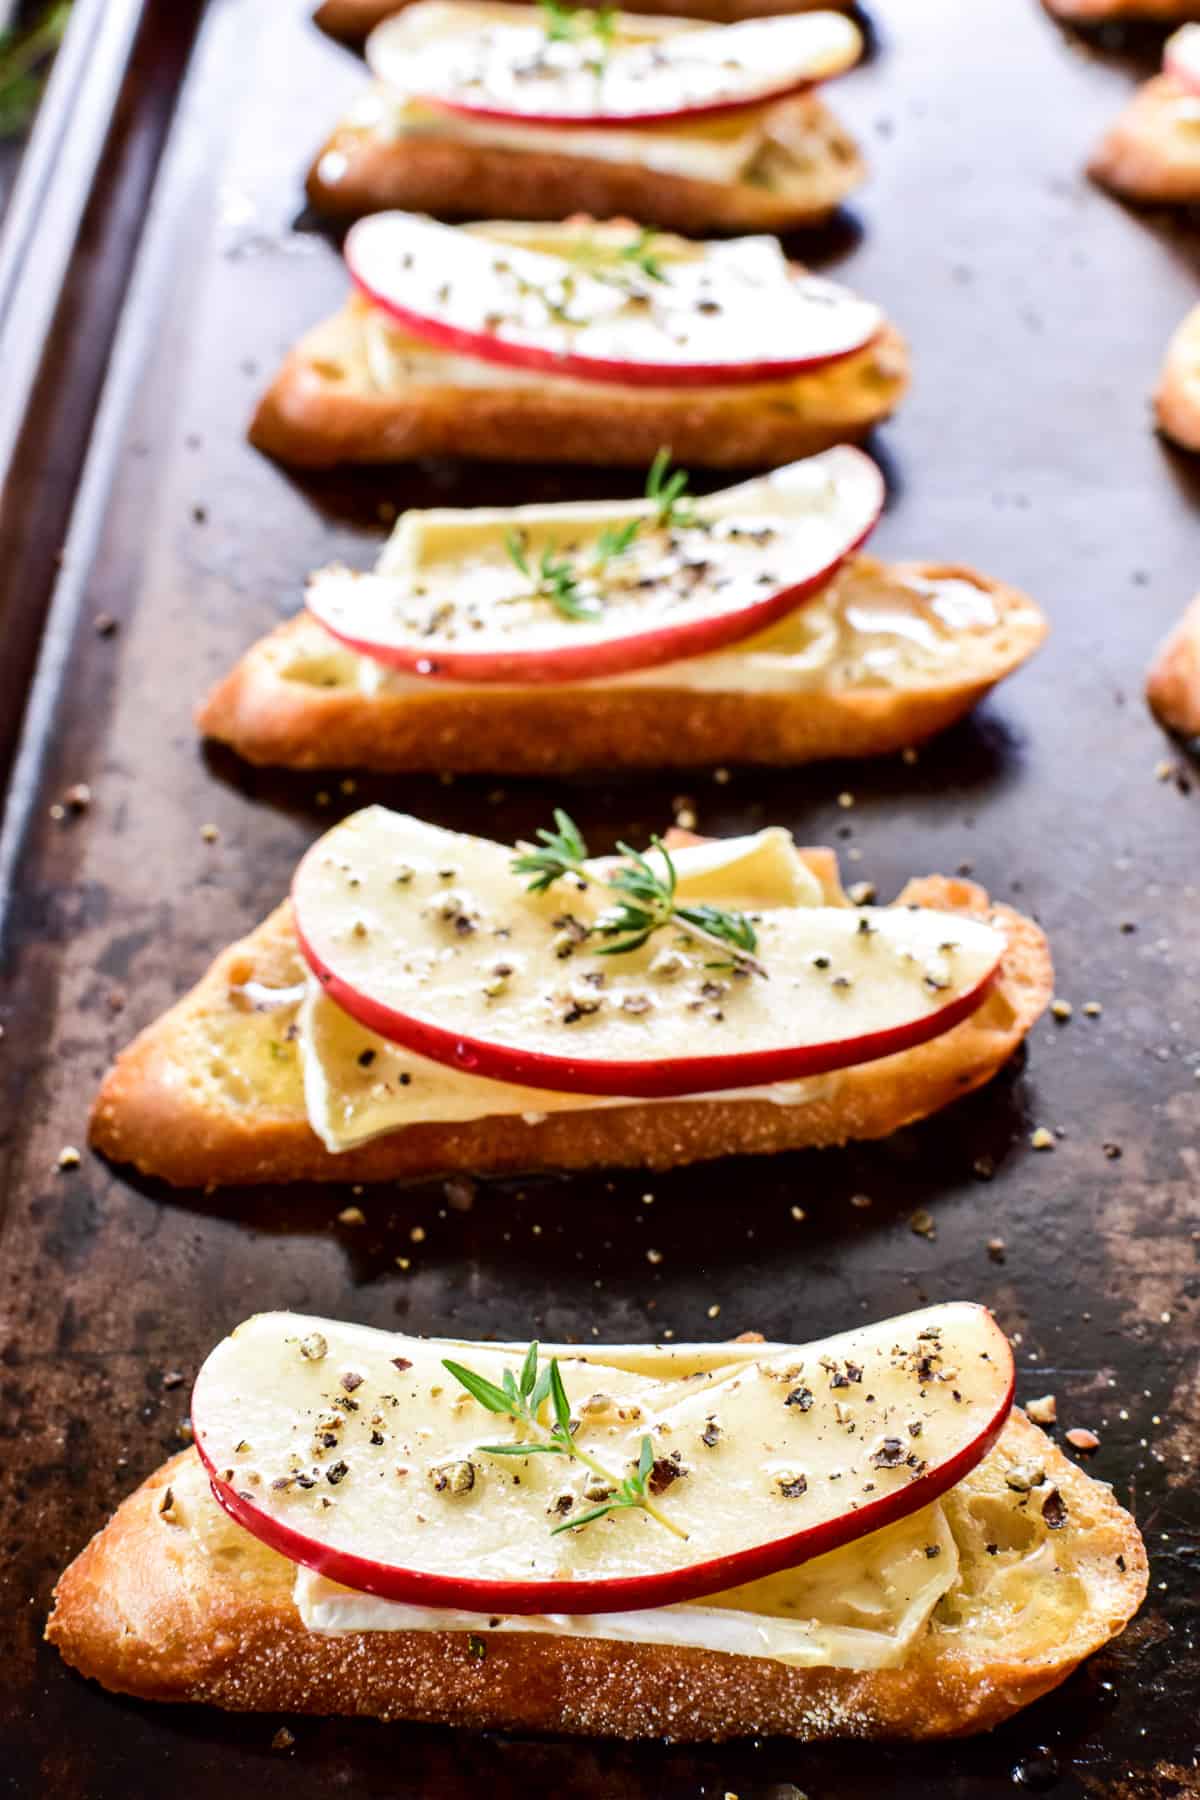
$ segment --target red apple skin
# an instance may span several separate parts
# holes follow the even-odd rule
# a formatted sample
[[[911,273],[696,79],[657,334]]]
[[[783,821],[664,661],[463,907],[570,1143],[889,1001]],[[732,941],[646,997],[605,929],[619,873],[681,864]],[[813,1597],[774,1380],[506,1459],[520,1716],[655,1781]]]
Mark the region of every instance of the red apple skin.
[[[1004,1397],[982,1431],[958,1454],[891,1493],[861,1504],[856,1510],[776,1540],[703,1562],[646,1576],[596,1580],[502,1582],[456,1577],[395,1567],[319,1544],[259,1510],[252,1501],[223,1482],[205,1451],[200,1424],[193,1418],[194,1440],[217,1502],[242,1528],[289,1559],[347,1587],[385,1599],[429,1608],[473,1611],[485,1615],[586,1614],[655,1608],[702,1598],[791,1568],[890,1525],[938,1499],[967,1475],[993,1447],[1012,1409],[1016,1374],[1010,1344],[992,1320],[996,1340],[995,1357],[1006,1372]]]
[[[430,651],[429,644],[383,645],[341,631],[310,604],[309,613],[332,637],[373,661],[427,677],[486,683],[536,684],[577,681],[621,674],[710,653],[758,633],[784,618],[822,590],[849,556],[859,549],[873,531],[882,510],[885,492],[882,478],[869,456],[853,451],[870,470],[877,489],[869,522],[832,562],[813,575],[748,606],[597,643],[564,645],[536,651]]]
[[[820,1044],[661,1060],[603,1060],[555,1056],[467,1037],[399,1012],[359,992],[331,970],[305,935],[301,903],[297,900],[307,855],[297,871],[292,890],[294,928],[305,961],[335,1004],[367,1029],[423,1057],[475,1076],[532,1088],[610,1098],[667,1099],[791,1081],[877,1060],[941,1036],[974,1012],[997,976],[1002,955],[974,987],[925,1015],[887,1029]]]
[[[537,345],[505,341],[490,332],[459,327],[414,311],[389,298],[363,278],[354,265],[354,227],[344,245],[350,279],[371,304],[390,315],[412,335],[436,347],[498,365],[625,386],[692,387],[738,385],[789,378],[816,367],[830,366],[860,352],[879,336],[884,326],[838,350],[784,359],[725,364],[629,362],[550,349]]]
[[[583,128],[592,129],[605,128],[624,129],[676,122],[688,122],[736,114],[778,102],[813,89],[818,83],[811,79],[800,79],[758,91],[751,97],[700,102],[674,109],[599,113],[595,114],[512,111],[496,105],[480,104],[429,93],[417,96],[425,105],[461,116],[560,129]]]

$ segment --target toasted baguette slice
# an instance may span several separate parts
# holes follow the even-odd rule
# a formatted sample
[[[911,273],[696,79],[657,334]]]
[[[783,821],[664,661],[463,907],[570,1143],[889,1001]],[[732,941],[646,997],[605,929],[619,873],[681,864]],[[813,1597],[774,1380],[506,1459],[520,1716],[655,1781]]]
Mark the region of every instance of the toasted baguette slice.
[[[380,1631],[321,1636],[305,1628],[292,1597],[295,1566],[229,1521],[213,1500],[195,1450],[185,1451],[150,1477],[74,1561],[60,1581],[46,1635],[72,1666],[112,1690],[160,1701],[203,1701],[232,1710],[346,1714],[497,1729],[709,1741],[745,1736],[933,1738],[987,1730],[1055,1686],[1127,1624],[1147,1591],[1147,1559],[1137,1526],[1105,1485],[1086,1475],[1019,1412],[1013,1412],[996,1447],[942,1502],[959,1551],[961,1570],[914,1649],[900,1667],[864,1671],[792,1667],[767,1659],[678,1647],[485,1632],[486,1656],[465,1632]],[[1037,1462],[1066,1505],[1064,1524],[1050,1532],[1038,1507],[1005,1483],[1008,1467]]]
[[[348,121],[339,126],[318,153],[307,180],[307,199],[320,213],[343,220],[390,208],[427,213],[446,219],[488,218],[556,221],[582,210],[598,217],[627,216],[649,225],[696,235],[714,232],[785,232],[823,222],[865,180],[866,169],[855,143],[815,94],[800,94],[766,108],[764,126],[770,155],[787,165],[786,179],[721,182],[571,152],[569,131],[556,134],[546,148],[513,148],[426,133],[391,138]],[[788,147],[800,143],[802,160]]]
[[[639,0],[636,10],[643,15],[662,15],[702,19],[715,23],[732,23],[747,19],[814,10],[848,10],[853,0]],[[316,23],[333,36],[352,43],[361,43],[379,23],[400,10],[410,0],[324,0],[314,14]]]
[[[1171,75],[1160,74],[1142,85],[1103,138],[1087,166],[1092,177],[1114,193],[1133,202],[1145,204],[1186,205],[1200,201],[1200,136],[1194,120],[1181,120],[1181,109],[1195,107],[1197,101]]]
[[[1166,729],[1185,737],[1200,737],[1200,595],[1189,604],[1182,617],[1158,649],[1147,676],[1146,697],[1151,710]]]
[[[964,631],[961,656],[894,686],[883,685],[865,669],[857,682],[839,666],[821,686],[798,683],[793,691],[707,691],[654,682],[548,684],[515,688],[408,680],[376,692],[365,691],[359,680],[364,659],[339,643],[311,616],[303,613],[258,642],[211,692],[196,714],[200,729],[254,763],[300,767],[366,767],[385,771],[561,773],[593,768],[663,767],[718,763],[797,764],[823,758],[887,754],[921,742],[955,722],[1035,650],[1047,630],[1043,615],[1024,595],[966,569],[930,564],[889,565],[858,556],[831,583],[832,600],[903,590],[906,585],[947,579],[969,583],[992,598],[998,620],[988,631]]]
[[[322,469],[341,463],[391,463],[438,455],[520,462],[554,462],[646,468],[665,443],[681,464],[727,469],[776,466],[864,436],[892,413],[908,386],[908,348],[892,328],[866,348],[835,363],[786,380],[700,388],[652,388],[534,375],[485,381],[467,379],[459,360],[402,338],[407,371],[381,386],[373,379],[367,355],[368,305],[355,297],[342,311],[307,334],[288,356],[256,411],[248,434],[255,447],[289,464]]]
[[[1177,445],[1189,451],[1200,451],[1200,305],[1189,312],[1170,339],[1154,397],[1156,418],[1160,430]]]
[[[135,1039],[107,1073],[92,1110],[89,1141],[102,1155],[183,1187],[298,1181],[369,1181],[414,1178],[452,1171],[499,1173],[612,1166],[667,1168],[730,1154],[776,1152],[881,1137],[937,1110],[990,1080],[1011,1056],[1050,1001],[1054,978],[1047,942],[1035,923],[1004,906],[990,907],[985,892],[972,883],[933,876],[911,881],[896,901],[995,918],[1010,940],[997,981],[973,1016],[927,1044],[837,1073],[806,1103],[792,1108],[766,1100],[711,1099],[622,1104],[597,1110],[413,1125],[336,1155],[328,1151],[307,1122],[298,1052],[288,1036],[291,1011],[254,1011],[240,992],[248,981],[279,989],[301,982],[306,974],[286,902],[248,937],[223,952],[194,989]],[[803,852],[833,905],[842,897],[832,851]]]

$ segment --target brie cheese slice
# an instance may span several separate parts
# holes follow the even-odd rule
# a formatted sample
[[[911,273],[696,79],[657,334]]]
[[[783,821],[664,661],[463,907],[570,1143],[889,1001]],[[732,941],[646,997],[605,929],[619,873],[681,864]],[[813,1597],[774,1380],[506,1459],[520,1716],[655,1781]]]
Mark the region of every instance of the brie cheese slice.
[[[793,1569],[693,1602],[634,1611],[589,1615],[491,1615],[410,1605],[355,1592],[307,1568],[297,1568],[293,1597],[306,1629],[321,1634],[386,1631],[471,1633],[483,1637],[516,1632],[555,1637],[694,1648],[726,1654],[764,1658],[794,1667],[824,1667],[863,1670],[901,1666],[926,1628],[933,1609],[956,1580],[959,1556],[941,1504],[935,1503],[896,1524]]]

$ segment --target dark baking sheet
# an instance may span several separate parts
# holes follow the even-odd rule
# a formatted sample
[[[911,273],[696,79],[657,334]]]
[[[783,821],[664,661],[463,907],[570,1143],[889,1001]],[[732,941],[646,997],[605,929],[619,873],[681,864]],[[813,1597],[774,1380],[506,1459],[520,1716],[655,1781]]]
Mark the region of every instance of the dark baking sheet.
[[[917,762],[787,773],[579,783],[569,803],[598,842],[660,826],[683,794],[717,833],[776,819],[851,856],[847,872],[893,893],[908,873],[962,866],[1045,922],[1074,1019],[1035,1030],[1025,1059],[969,1104],[879,1146],[672,1174],[483,1184],[469,1212],[451,1210],[439,1184],[367,1192],[364,1228],[338,1225],[343,1190],[167,1194],[92,1161],[57,1172],[61,1148],[82,1143],[88,1097],[112,1053],[278,898],[300,849],[334,816],[375,796],[500,836],[531,830],[562,794],[512,781],[327,780],[252,773],[199,748],[188,718],[195,697],[255,635],[295,606],[306,569],[333,554],[369,561],[383,505],[606,491],[603,475],[426,468],[297,482],[246,449],[241,435],[252,399],[292,337],[338,301],[343,281],[328,243],[294,228],[305,156],[359,77],[353,60],[309,27],[300,0],[211,3],[180,97],[82,486],[58,464],[27,524],[43,547],[71,526],[10,794],[3,871],[16,877],[4,949],[0,1066],[4,1292],[0,1602],[8,1626],[0,1702],[0,1792],[77,1798],[254,1791],[262,1796],[552,1794],[847,1800],[1008,1794],[1014,1784],[1065,1795],[1170,1796],[1197,1788],[1197,1268],[1200,1083],[1197,806],[1179,756],[1154,728],[1138,695],[1145,658],[1195,584],[1197,475],[1150,435],[1145,398],[1167,333],[1196,295],[1193,228],[1124,212],[1079,177],[1087,146],[1127,93],[1137,60],[1072,44],[1026,0],[893,0],[879,7],[876,56],[836,94],[876,165],[873,186],[819,246],[822,263],[885,301],[915,342],[916,389],[879,444],[894,496],[877,541],[886,552],[968,560],[1031,589],[1052,613],[1055,636],[1035,665]],[[997,1735],[955,1747],[625,1746],[292,1719],[293,1747],[271,1748],[280,1721],[114,1700],[70,1674],[39,1639],[54,1577],[129,1488],[175,1447],[190,1375],[216,1338],[251,1309],[286,1305],[435,1333],[710,1337],[749,1328],[802,1337],[946,1295],[985,1299],[1018,1341],[1021,1397],[1057,1392],[1060,1421],[1100,1432],[1093,1470],[1136,1508],[1153,1556],[1152,1596],[1124,1640]],[[164,100],[158,61],[128,82],[128,119]],[[94,795],[88,811],[58,821],[49,809],[82,780]],[[66,309],[49,350],[71,351],[78,311]],[[96,281],[114,253],[102,235],[86,246]],[[1052,1154],[1027,1145],[1041,1122],[1063,1132]],[[13,713],[27,696],[10,663]]]

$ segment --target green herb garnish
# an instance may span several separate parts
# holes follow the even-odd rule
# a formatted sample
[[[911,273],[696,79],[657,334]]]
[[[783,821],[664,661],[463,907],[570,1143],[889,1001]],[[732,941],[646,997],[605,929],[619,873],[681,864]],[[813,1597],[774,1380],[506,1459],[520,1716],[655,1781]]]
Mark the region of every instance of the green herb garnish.
[[[706,966],[767,976],[767,970],[754,954],[758,937],[746,914],[709,905],[679,905],[676,900],[677,876],[671,855],[659,837],[651,838],[651,848],[661,856],[665,871],[660,874],[644,855],[621,841],[616,850],[627,860],[603,876],[587,866],[588,849],[576,825],[563,810],[554,810],[555,830],[538,829],[538,846],[523,846],[511,865],[513,873],[532,876],[527,891],[542,893],[564,878],[606,889],[616,896],[614,904],[598,917],[590,932],[608,941],[596,946],[596,954],[617,955],[635,952],[657,931],[672,925],[719,953],[720,961]]]
[[[654,247],[658,241],[658,234],[647,228],[641,228],[633,238],[620,245],[591,238],[581,240],[565,254],[595,280],[620,287],[627,292],[639,292],[636,273],[655,283],[665,284],[668,278]]]
[[[657,453],[649,471],[644,496],[655,503],[658,509],[653,522],[654,529],[686,528],[696,524],[695,509],[695,497],[688,492],[688,473],[680,468],[670,472],[671,454],[669,447],[661,447]]]
[[[529,592],[515,597],[521,599],[530,598],[547,600],[562,616],[574,621],[593,622],[603,615],[603,604],[597,596],[588,596],[582,591],[579,572],[571,562],[557,554],[557,546],[552,542],[546,545],[535,565],[531,563],[525,543],[518,532],[510,530],[505,537],[505,547],[510,560],[531,585]]]
[[[587,59],[587,66],[598,76],[602,74],[613,49],[616,34],[617,8],[611,4],[595,9],[565,7],[556,0],[539,0],[547,42],[584,43],[594,40],[598,47],[595,53]]]
[[[643,1436],[635,1474],[618,1478],[578,1445],[571,1425],[570,1406],[556,1357],[539,1371],[539,1345],[535,1340],[529,1347],[518,1375],[505,1368],[500,1385],[454,1361],[443,1358],[443,1367],[489,1412],[510,1417],[529,1429],[530,1441],[479,1447],[482,1454],[499,1456],[564,1455],[590,1469],[611,1491],[603,1503],[552,1528],[551,1535],[574,1530],[620,1509],[640,1508],[678,1537],[685,1539],[688,1535],[653,1503],[648,1486],[655,1462],[650,1436]],[[544,1425],[540,1415],[548,1403],[552,1412],[552,1423]]]

